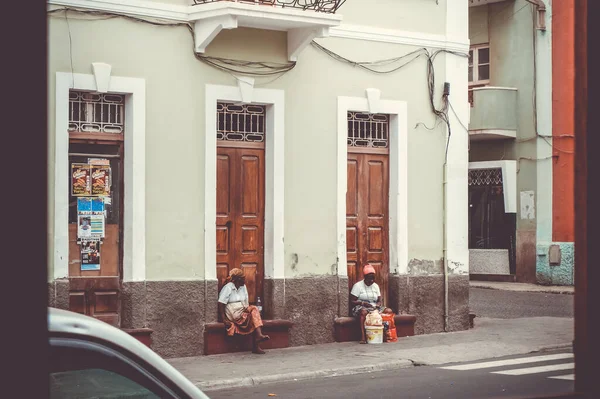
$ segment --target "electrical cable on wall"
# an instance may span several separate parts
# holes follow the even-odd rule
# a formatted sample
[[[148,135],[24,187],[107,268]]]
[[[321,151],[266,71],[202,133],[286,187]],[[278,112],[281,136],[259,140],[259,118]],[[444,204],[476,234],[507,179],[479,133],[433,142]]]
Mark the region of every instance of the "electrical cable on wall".
[[[296,62],[280,63],[261,61],[248,61],[231,59],[219,57],[213,57],[200,54],[193,51],[194,57],[212,67],[231,74],[235,74],[259,77],[264,77],[287,73],[296,66]],[[158,21],[126,15],[108,12],[91,10],[83,10],[66,7],[47,11],[50,14],[61,12],[69,13],[69,11],[85,15],[103,17],[97,19],[104,20],[119,18],[123,18],[136,22],[149,24],[154,26],[169,27],[186,27],[190,34],[193,41],[194,37],[194,29],[190,23],[175,23]]]
[[[451,128],[448,113],[449,103],[447,94],[442,95],[442,105],[440,109],[436,108],[434,102],[435,78],[434,60],[440,53],[447,53],[468,58],[468,54],[443,49],[430,53],[428,49],[421,48],[401,56],[380,60],[364,62],[352,61],[319,44],[313,40],[311,45],[336,60],[378,74],[387,74],[394,73],[422,57],[426,57],[427,67],[427,80],[430,104],[431,109],[435,116],[445,123],[448,129],[448,137],[445,154],[447,155],[451,132]],[[290,71],[296,66],[296,62],[281,63],[261,61],[249,61],[207,56],[193,51],[195,58],[212,67],[228,73],[237,79],[234,74],[260,77],[275,76],[275,78],[265,84],[271,83]],[[194,31],[191,23],[176,23],[153,20],[109,12],[90,10],[83,10],[67,7],[47,11],[51,14],[61,12],[67,13],[70,11],[86,15],[98,17],[102,20],[117,18],[123,18],[136,22],[165,27],[186,27],[193,38]],[[439,124],[435,123],[433,130]],[[459,119],[460,124],[464,125]]]

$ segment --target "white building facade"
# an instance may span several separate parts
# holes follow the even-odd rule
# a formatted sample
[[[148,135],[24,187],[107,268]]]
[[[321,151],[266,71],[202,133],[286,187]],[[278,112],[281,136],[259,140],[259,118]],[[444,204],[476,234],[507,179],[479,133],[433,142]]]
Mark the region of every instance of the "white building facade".
[[[416,315],[416,334],[468,329],[468,130],[468,3],[463,0],[232,1],[172,0],[49,0],[49,192],[50,305],[90,314],[127,330],[151,329],[154,350],[166,357],[203,354],[205,324],[217,322],[217,293],[231,267],[244,269],[251,302],[262,299],[265,319],[291,320],[290,345],[332,342],[334,318],[349,315],[348,293],[366,262],[374,265],[386,305],[398,312]],[[73,164],[91,164],[102,159],[111,167],[111,193],[104,196],[104,229],[96,268],[86,256],[80,225],[81,207],[73,189]]]

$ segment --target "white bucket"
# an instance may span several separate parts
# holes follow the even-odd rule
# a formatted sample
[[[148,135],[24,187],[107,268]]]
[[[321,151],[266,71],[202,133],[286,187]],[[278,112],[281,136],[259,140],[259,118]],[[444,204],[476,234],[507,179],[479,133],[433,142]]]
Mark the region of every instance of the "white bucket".
[[[366,333],[367,343],[372,344],[378,344],[383,343],[383,330],[384,330],[383,326],[365,326]]]

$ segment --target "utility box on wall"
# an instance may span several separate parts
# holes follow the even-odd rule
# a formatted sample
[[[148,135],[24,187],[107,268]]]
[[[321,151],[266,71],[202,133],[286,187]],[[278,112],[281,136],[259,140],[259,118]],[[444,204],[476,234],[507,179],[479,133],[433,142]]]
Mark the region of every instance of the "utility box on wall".
[[[557,266],[561,264],[561,250],[559,245],[554,244],[549,247],[549,264],[552,266]]]

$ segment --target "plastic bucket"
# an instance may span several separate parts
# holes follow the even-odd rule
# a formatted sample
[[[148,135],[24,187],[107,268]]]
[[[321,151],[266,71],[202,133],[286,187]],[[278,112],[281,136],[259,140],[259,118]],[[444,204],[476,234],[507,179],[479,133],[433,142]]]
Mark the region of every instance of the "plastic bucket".
[[[383,343],[383,326],[367,326],[365,327],[366,333],[367,343],[372,344],[379,344]]]

